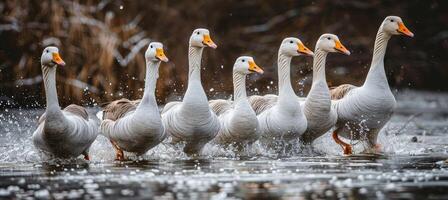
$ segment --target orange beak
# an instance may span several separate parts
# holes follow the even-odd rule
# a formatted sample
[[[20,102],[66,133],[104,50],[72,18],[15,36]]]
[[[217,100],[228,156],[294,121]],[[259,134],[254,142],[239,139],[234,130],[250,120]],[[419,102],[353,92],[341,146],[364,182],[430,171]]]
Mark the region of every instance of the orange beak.
[[[344,54],[349,55],[351,54],[349,50],[343,45],[342,44],[339,40],[336,40],[335,42],[335,46],[334,48],[338,51]]]
[[[397,31],[402,34],[410,37],[414,37],[414,34],[403,24],[405,23],[399,22],[398,25],[399,27]]]
[[[265,73],[264,72],[254,61],[248,61],[249,65],[249,71],[254,72],[261,74]]]
[[[59,54],[60,53],[52,53],[52,61],[58,65],[61,66],[65,66],[66,63],[63,61]]]
[[[314,56],[314,53],[308,48],[303,44],[302,43],[298,43],[298,48],[297,50],[299,53],[311,56]]]
[[[217,46],[212,40],[210,36],[211,35],[204,35],[203,37],[203,41],[202,41],[204,45],[205,45],[214,49],[218,48],[217,47]]]
[[[166,62],[170,61],[169,60],[164,53],[163,49],[161,48],[156,48],[156,58],[157,58],[161,61]]]

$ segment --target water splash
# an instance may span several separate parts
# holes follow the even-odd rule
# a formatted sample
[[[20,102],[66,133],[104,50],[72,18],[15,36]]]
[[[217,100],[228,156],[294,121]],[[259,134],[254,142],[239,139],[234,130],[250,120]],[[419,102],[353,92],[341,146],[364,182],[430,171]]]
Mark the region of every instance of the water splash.
[[[444,137],[448,131],[448,119],[443,111],[448,109],[448,101],[445,95],[423,95],[407,91],[399,97],[397,112],[379,134],[378,141],[383,152],[387,155],[422,155],[432,153],[447,154],[448,148],[442,148],[448,139]],[[39,116],[43,113],[43,109],[5,109],[0,112],[0,162],[13,163],[32,163],[41,161],[39,153],[35,148],[31,140],[31,135],[36,128]],[[238,159],[242,157],[262,157],[277,158],[283,156],[277,153],[267,149],[260,142],[256,142],[251,147],[245,148],[243,152],[235,153],[235,149],[231,146],[226,148],[210,143],[206,145],[201,155],[202,158],[221,158]],[[311,147],[304,147],[297,144],[291,156],[312,156],[318,154],[330,156],[342,156],[342,149],[331,139],[331,130],[329,132],[314,142]],[[165,160],[190,159],[181,151],[182,147],[165,143],[157,146],[138,158],[131,154],[126,155],[138,159],[156,159]],[[90,152],[92,162],[108,163],[113,161],[115,154],[111,145],[105,137],[99,135],[91,147]],[[354,141],[354,152],[360,152],[366,147],[364,142]],[[410,113],[417,113],[422,109],[428,110],[429,113],[409,118]]]

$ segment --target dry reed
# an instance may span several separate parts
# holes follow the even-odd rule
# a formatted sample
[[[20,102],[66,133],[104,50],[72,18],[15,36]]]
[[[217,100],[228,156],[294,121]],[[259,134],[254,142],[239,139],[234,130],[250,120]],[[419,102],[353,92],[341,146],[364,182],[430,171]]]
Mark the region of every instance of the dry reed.
[[[167,48],[166,52],[171,61],[161,66],[157,92],[158,102],[162,103],[176,98],[185,91],[187,79],[187,48],[188,38],[194,28],[207,26],[211,31],[212,37],[219,46],[218,50],[205,50],[203,83],[211,97],[228,95],[232,92],[231,69],[235,57],[244,54],[253,55],[266,72],[264,76],[251,77],[248,87],[258,89],[249,93],[275,92],[276,78],[276,52],[281,39],[290,35],[301,38],[306,45],[313,49],[315,41],[322,32],[335,32],[352,52],[352,56],[330,56],[327,73],[330,84],[350,83],[361,84],[369,65],[374,36],[382,18],[392,13],[402,16],[410,28],[416,31],[418,38],[394,41],[388,50],[388,56],[395,59],[385,61],[391,67],[387,69],[393,86],[408,86],[409,81],[416,87],[448,90],[448,84],[441,85],[437,82],[448,80],[447,60],[443,56],[447,50],[440,43],[445,40],[443,34],[439,37],[433,36],[442,33],[441,27],[437,28],[448,17],[446,13],[436,11],[446,3],[433,0],[436,10],[422,14],[417,12],[426,4],[418,1],[374,1],[368,3],[362,0],[350,1],[325,1],[313,2],[288,0],[280,3],[267,1],[184,1],[174,2],[166,0],[157,2],[137,1],[50,0],[46,1],[8,0],[0,3],[0,101],[6,98],[20,105],[41,106],[44,101],[39,57],[43,48],[48,45],[60,46],[62,56],[68,65],[58,71],[58,90],[61,102],[65,105],[69,103],[82,103],[86,105],[96,102],[104,102],[124,97],[132,99],[141,98],[145,66],[143,54],[149,42],[155,40],[163,42]],[[293,75],[295,89],[306,91],[309,86],[312,60],[308,58],[294,59]],[[427,26],[421,25],[435,15],[441,19]],[[429,57],[434,58],[434,65],[422,60]],[[305,90],[298,82],[304,79]]]

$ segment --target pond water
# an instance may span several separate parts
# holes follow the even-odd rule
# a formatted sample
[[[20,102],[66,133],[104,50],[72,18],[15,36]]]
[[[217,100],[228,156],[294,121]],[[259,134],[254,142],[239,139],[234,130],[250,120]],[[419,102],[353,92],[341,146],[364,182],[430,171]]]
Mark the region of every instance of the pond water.
[[[114,150],[103,136],[99,136],[91,148],[92,161],[88,162],[78,159],[62,161],[58,160],[42,161],[31,143],[31,135],[43,110],[3,109],[0,113],[0,199],[27,199],[31,198],[44,199],[97,199],[110,197],[125,199],[147,199],[152,197],[158,199],[370,199],[448,199],[448,119],[448,94],[410,91],[404,91],[397,94],[398,106],[397,111],[381,133],[379,140],[385,155],[366,155],[342,156],[340,147],[335,144],[328,135],[317,140],[311,149],[303,148],[301,152],[290,156],[277,156],[256,145],[243,156],[234,156],[232,152],[208,144],[202,156],[198,158],[189,158],[170,146],[160,145],[150,151],[142,158],[133,161],[113,162]],[[362,150],[362,143],[356,143],[355,150]]]

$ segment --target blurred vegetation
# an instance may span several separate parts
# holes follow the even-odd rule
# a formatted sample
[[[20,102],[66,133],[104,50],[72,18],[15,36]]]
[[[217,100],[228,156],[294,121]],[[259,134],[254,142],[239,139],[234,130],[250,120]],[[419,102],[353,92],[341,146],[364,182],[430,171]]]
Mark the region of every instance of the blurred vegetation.
[[[57,76],[58,92],[62,106],[71,103],[89,104],[109,101],[124,97],[134,99],[141,97],[144,77],[144,52],[149,42],[154,40],[164,42],[170,62],[161,66],[157,92],[158,102],[163,103],[177,98],[183,94],[186,88],[188,67],[187,62],[188,39],[193,29],[200,27],[210,28],[212,38],[219,45],[217,50],[208,49],[204,52],[202,79],[205,88],[211,98],[226,97],[232,93],[231,71],[235,58],[243,54],[254,56],[257,63],[267,71],[263,76],[250,76],[248,86],[253,94],[275,93],[277,84],[276,61],[278,47],[284,37],[293,36],[300,38],[309,48],[314,49],[315,42],[322,33],[328,32],[337,34],[345,46],[353,52],[351,56],[331,54],[327,60],[327,80],[331,86],[345,83],[362,84],[370,65],[375,35],[382,20],[389,15],[400,15],[409,29],[415,33],[415,38],[395,37],[389,43],[385,64],[391,87],[412,88],[442,91],[448,91],[448,1],[437,0],[351,0],[299,1],[295,0],[275,1],[262,0],[230,1],[199,0],[193,1],[119,1],[105,0],[99,1],[87,0],[79,1],[57,0],[40,1],[24,0],[6,0],[0,2],[0,101],[14,106],[39,107],[45,102],[41,75],[40,56],[44,46],[57,45],[67,66],[58,68]],[[295,90],[301,95],[305,95],[311,82],[311,58],[294,58],[292,71]]]

